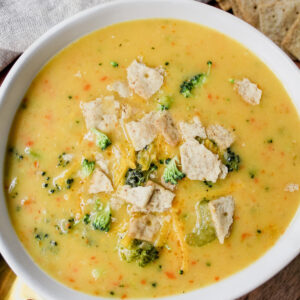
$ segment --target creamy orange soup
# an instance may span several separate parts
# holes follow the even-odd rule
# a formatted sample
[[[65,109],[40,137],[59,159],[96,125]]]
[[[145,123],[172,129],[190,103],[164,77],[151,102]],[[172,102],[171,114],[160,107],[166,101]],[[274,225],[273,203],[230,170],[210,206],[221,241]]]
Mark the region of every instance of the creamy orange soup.
[[[183,21],[154,19],[117,24],[97,31],[76,41],[56,55],[40,72],[30,86],[15,117],[8,144],[4,185],[7,192],[7,203],[14,227],[25,248],[39,266],[57,280],[76,290],[99,296],[124,298],[139,297],[156,297],[184,293],[220,281],[247,266],[265,253],[285,231],[299,204],[299,182],[300,125],[298,114],[283,86],[272,72],[255,56],[240,44],[211,29]]]

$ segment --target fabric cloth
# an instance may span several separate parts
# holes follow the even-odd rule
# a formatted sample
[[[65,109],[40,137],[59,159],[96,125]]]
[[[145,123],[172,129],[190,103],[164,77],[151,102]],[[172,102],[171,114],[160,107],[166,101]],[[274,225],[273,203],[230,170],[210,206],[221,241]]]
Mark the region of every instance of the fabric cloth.
[[[50,28],[56,24],[80,11],[96,5],[102,3],[113,1],[114,0],[0,0],[0,71],[2,70],[18,56],[40,36]],[[197,1],[208,2],[204,0],[199,0]]]
[[[39,37],[49,29],[58,23],[82,10],[83,10],[101,3],[112,1],[113,0],[0,0],[0,71],[3,69],[19,55]]]

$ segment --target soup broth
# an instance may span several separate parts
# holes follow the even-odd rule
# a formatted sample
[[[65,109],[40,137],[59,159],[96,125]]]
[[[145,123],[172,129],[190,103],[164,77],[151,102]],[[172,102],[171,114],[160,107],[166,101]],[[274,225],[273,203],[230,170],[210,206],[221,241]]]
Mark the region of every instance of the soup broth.
[[[297,189],[299,181],[300,126],[298,114],[283,86],[272,72],[253,54],[239,43],[211,29],[191,23],[169,19],[150,19],[117,24],[94,32],[69,45],[46,64],[33,81],[24,98],[16,115],[9,137],[4,186],[7,192],[7,203],[13,225],[20,240],[33,259],[43,270],[62,283],[76,290],[99,296],[127,298],[136,297],[157,297],[183,293],[215,283],[246,267],[265,253],[285,231],[299,206],[299,193]],[[214,180],[192,180],[190,173],[194,163],[184,166],[182,145],[186,142],[179,123],[191,124],[196,116],[204,129],[218,123],[234,140],[230,146],[230,153],[211,138],[192,137],[193,150],[208,151],[212,158],[218,157],[218,165],[226,166],[227,178]],[[157,183],[173,195],[170,206],[150,214],[159,219],[159,229],[153,238],[138,238],[146,233],[128,233],[136,219],[148,216],[148,212],[134,212],[134,198],[118,200],[118,192],[126,185],[130,191],[137,185],[150,191],[149,181]],[[198,233],[202,233],[200,203],[207,214],[207,202],[229,196],[234,200],[233,221],[222,245],[215,220],[210,220],[211,236],[205,235],[203,245],[199,246]],[[138,122],[151,112],[171,117],[177,137],[168,142],[167,127],[157,132],[149,144],[137,151],[127,125],[131,122]],[[146,71],[144,82],[155,75],[158,83],[163,77],[163,83],[150,97],[142,96],[146,89],[139,91],[136,82],[127,83],[128,67],[134,62]],[[98,98],[109,119],[101,119],[109,130],[89,130],[89,116],[84,114],[84,105]],[[247,78],[263,92],[259,104],[253,106],[242,98],[237,85]],[[177,167],[177,175],[170,175],[175,184],[162,182],[166,177],[166,168]],[[142,147],[143,139],[149,139],[152,131],[147,132],[145,138],[142,133],[136,141]],[[225,151],[237,164],[232,166],[224,158]],[[102,176],[91,188],[95,171]],[[124,94],[116,87],[115,82],[121,82]],[[125,256],[133,249],[139,249],[132,257]],[[98,114],[96,105],[89,113]],[[101,220],[96,217],[107,210]],[[109,140],[103,141],[102,132]],[[145,175],[152,166],[154,171]],[[152,125],[160,123],[155,118]],[[141,123],[130,123],[137,127]],[[196,239],[189,242],[189,236]]]

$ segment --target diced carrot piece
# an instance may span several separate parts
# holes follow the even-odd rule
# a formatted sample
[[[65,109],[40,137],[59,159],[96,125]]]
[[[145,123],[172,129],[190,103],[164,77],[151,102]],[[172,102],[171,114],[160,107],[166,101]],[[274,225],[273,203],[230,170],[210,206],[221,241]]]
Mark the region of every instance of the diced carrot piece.
[[[173,272],[165,272],[166,276],[170,279],[176,279],[176,277]]]

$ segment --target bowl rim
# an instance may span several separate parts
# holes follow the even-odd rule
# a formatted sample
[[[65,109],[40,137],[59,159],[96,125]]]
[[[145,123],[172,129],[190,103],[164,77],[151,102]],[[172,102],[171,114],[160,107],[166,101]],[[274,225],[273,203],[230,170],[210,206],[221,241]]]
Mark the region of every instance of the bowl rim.
[[[0,179],[3,183],[4,159],[8,134],[16,111],[22,97],[39,70],[58,52],[79,38],[93,31],[109,25],[129,20],[153,18],[168,18],[186,20],[212,28],[239,42],[251,51],[270,68],[285,87],[299,113],[300,109],[300,101],[297,97],[300,93],[300,73],[297,67],[285,53],[264,35],[245,22],[231,15],[216,8],[191,0],[116,0],[108,3],[101,4],[81,12],[65,20],[52,28],[35,41],[16,62],[6,77],[0,89],[0,133],[5,142],[0,145],[0,165],[2,169]],[[188,299],[231,299],[239,297],[249,292],[266,281],[287,265],[287,264],[300,253],[300,206],[285,232],[265,254],[245,268],[221,281],[190,292],[186,294],[171,295],[170,298],[179,300]],[[3,185],[1,183],[0,198],[0,252],[16,274],[22,278],[24,282],[46,299],[54,299],[93,300],[102,298],[85,294],[69,288],[49,276],[35,264],[21,244],[11,224],[7,211]],[[105,19],[106,25],[101,25],[100,16]]]

